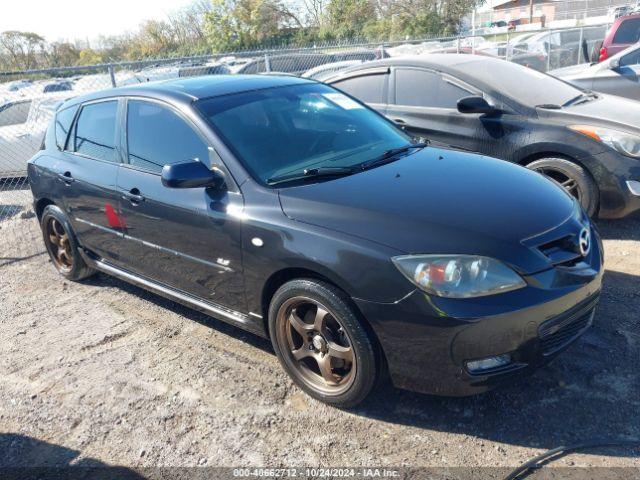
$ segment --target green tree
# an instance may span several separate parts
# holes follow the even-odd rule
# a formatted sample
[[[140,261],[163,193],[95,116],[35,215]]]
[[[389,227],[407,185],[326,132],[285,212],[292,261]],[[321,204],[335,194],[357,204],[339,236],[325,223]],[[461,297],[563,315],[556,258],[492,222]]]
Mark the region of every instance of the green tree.
[[[50,44],[46,54],[46,60],[47,66],[56,67],[67,66],[76,64],[79,58],[80,52],[76,46],[70,43],[62,42],[55,42]]]
[[[103,53],[94,50],[90,48],[85,48],[79,52],[78,60],[76,61],[77,65],[92,65],[104,63],[104,58]]]
[[[256,47],[261,44],[277,41],[285,35],[283,29],[290,24],[292,17],[287,8],[278,0],[212,0],[212,9],[205,14],[205,33],[209,46],[216,51],[225,51],[240,48]]]
[[[326,7],[324,18],[320,31],[321,38],[328,39],[339,39],[361,37],[367,28],[371,28],[376,22],[377,18],[375,5],[372,0],[332,0]]]

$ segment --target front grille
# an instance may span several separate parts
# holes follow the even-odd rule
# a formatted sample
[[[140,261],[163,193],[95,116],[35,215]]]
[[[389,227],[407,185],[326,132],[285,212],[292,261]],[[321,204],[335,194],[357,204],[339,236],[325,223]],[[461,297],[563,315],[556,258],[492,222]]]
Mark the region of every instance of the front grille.
[[[560,320],[553,320],[546,322],[539,327],[539,335],[542,351],[544,355],[549,355],[561,349],[570,343],[583,333],[591,325],[595,311],[595,306],[585,313],[582,313],[576,316]]]
[[[562,237],[538,246],[538,248],[555,266],[573,266],[583,258],[581,254],[576,250],[575,235],[571,234]]]

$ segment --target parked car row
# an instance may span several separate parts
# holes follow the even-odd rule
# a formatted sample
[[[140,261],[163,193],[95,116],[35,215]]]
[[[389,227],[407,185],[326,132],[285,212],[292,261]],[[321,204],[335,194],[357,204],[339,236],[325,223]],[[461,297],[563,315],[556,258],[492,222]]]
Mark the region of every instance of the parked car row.
[[[60,95],[49,95],[28,99],[23,99],[10,101],[0,104],[0,178],[7,178],[24,177],[27,161],[40,148],[46,129],[58,106],[65,97]]]
[[[634,100],[640,100],[640,42],[598,63],[587,63],[552,71],[551,74],[576,86],[581,88],[624,97]]]
[[[584,125],[594,104],[608,98],[572,97],[575,88],[523,67],[487,57],[443,55],[428,60],[384,60],[354,67],[331,82],[354,96],[317,81],[286,75],[217,75],[144,84],[102,91],[68,100],[58,110],[47,131],[43,147],[28,163],[28,177],[45,246],[55,267],[64,278],[78,282],[100,270],[270,339],[282,367],[303,390],[323,402],[341,407],[357,406],[387,374],[395,386],[440,395],[468,395],[482,392],[531,372],[555,357],[591,327],[601,288],[604,260],[599,235],[580,203],[551,179],[513,163],[416,140],[407,130],[424,136],[438,135],[446,143],[461,140],[476,143],[509,143],[521,150],[550,130],[551,114],[558,121],[565,108]],[[576,127],[574,138],[562,124],[555,127],[577,148],[627,166],[611,141]],[[547,105],[536,105],[531,92],[517,103],[511,93],[531,88],[537,76],[551,90]],[[459,134],[451,138],[442,133],[448,102],[460,97],[447,128]],[[404,116],[405,130],[353,97],[360,97],[391,117]],[[509,86],[506,68],[521,69],[523,86]],[[422,98],[437,93],[438,106],[424,108]],[[602,196],[602,213],[622,213]]]
[[[472,55],[433,54],[425,56],[382,60],[353,67],[327,78],[325,82],[366,103],[415,136],[438,145],[471,151],[523,165],[551,177],[576,198],[589,215],[605,218],[618,218],[640,209],[640,103],[614,96],[579,89],[553,77],[504,60]]]

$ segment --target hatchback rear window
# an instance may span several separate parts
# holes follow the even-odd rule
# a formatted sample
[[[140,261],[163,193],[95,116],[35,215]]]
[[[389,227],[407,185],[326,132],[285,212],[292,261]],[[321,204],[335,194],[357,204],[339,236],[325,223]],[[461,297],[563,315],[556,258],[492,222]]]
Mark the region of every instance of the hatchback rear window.
[[[638,42],[640,39],[640,18],[633,18],[624,21],[620,24],[614,36],[613,43],[616,44],[629,44]]]

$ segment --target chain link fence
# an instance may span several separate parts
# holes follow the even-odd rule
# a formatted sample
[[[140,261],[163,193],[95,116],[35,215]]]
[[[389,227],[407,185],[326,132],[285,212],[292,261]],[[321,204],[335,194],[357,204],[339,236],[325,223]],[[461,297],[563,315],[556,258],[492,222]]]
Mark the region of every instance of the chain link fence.
[[[43,247],[32,209],[32,197],[25,177],[27,162],[41,146],[47,127],[60,103],[69,98],[99,90],[146,82],[196,76],[230,74],[262,74],[277,73],[302,76],[320,80],[333,73],[357,64],[383,58],[412,54],[425,55],[432,53],[472,53],[503,58],[545,72],[553,69],[585,62],[595,59],[607,27],[601,25],[561,29],[548,29],[522,33],[510,32],[471,36],[421,39],[379,43],[357,41],[299,48],[285,48],[168,59],[154,59],[136,62],[19,72],[0,72],[0,230],[5,246],[0,254],[0,265],[12,259],[41,253]]]

